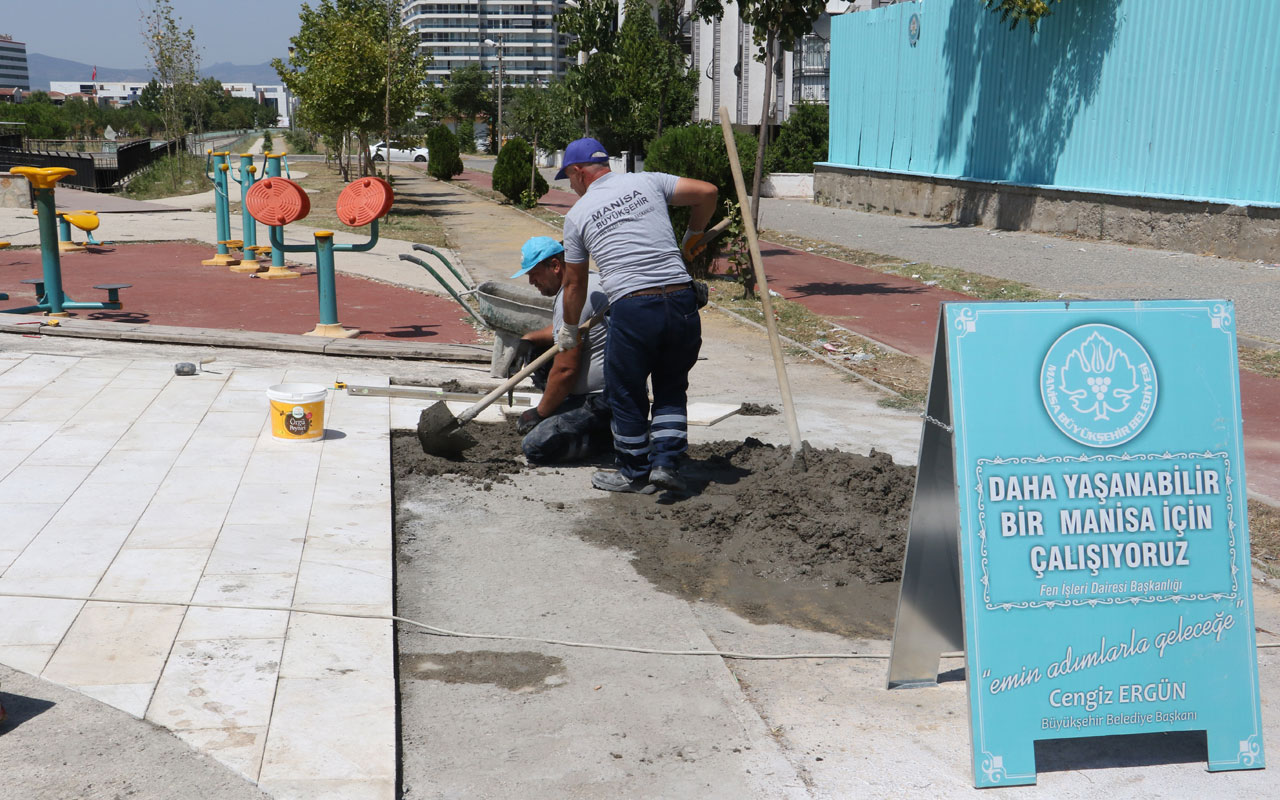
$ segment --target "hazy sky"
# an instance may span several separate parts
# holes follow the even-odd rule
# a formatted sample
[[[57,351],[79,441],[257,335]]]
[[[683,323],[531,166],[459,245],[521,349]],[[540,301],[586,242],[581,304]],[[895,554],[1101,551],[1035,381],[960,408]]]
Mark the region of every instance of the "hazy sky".
[[[151,0],[0,0],[0,31],[26,44],[28,51],[105,67],[142,68],[147,64],[147,55],[141,34],[143,13],[152,7]],[[204,66],[225,62],[245,65],[262,63],[286,55],[290,37],[297,33],[302,0],[170,0],[176,15],[182,17],[181,26],[194,28]],[[318,0],[311,0],[310,5],[319,5]]]

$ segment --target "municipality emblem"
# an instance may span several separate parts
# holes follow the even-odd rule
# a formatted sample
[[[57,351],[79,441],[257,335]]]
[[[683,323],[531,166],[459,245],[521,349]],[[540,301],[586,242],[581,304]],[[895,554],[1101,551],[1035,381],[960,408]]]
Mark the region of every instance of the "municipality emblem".
[[[1067,331],[1048,350],[1041,369],[1040,384],[1042,399],[1049,417],[1062,432],[1078,443],[1101,448],[1118,446],[1135,438],[1152,418],[1157,398],[1157,379],[1153,361],[1143,346],[1132,336],[1119,328],[1102,324],[1086,324]]]

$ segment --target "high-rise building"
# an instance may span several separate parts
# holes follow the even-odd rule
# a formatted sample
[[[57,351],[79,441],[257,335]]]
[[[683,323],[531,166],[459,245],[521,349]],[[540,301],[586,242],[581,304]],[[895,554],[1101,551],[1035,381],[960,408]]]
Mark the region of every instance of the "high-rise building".
[[[30,91],[27,55],[25,43],[16,41],[8,34],[0,34],[0,88],[19,89],[25,91]]]
[[[570,62],[563,50],[568,37],[558,33],[554,18],[563,6],[563,0],[474,0],[458,2],[422,2],[409,0],[403,4],[402,23],[418,36],[420,50],[433,54],[434,60],[428,71],[431,83],[438,85],[455,68],[474,62],[497,77],[500,61],[505,85],[543,84],[563,75]]]

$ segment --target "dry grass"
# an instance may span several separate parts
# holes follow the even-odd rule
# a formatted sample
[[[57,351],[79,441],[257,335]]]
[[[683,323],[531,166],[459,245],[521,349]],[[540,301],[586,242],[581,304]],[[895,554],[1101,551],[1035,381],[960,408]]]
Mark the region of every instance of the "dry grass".
[[[1248,505],[1248,519],[1252,558],[1269,576],[1280,578],[1280,509],[1252,499]]]
[[[1019,282],[1000,279],[948,267],[942,267],[923,262],[910,262],[891,256],[855,249],[772,230],[761,230],[760,237],[772,242],[888,274],[915,280],[925,284],[969,295],[980,300],[1034,300],[1059,299],[1060,295],[1043,291]]]
[[[412,191],[410,180],[395,178],[395,202],[390,212],[380,223],[380,235],[440,247],[447,247],[446,227],[433,215],[429,202]],[[347,233],[360,240],[368,237],[368,227],[355,228],[344,225],[338,219],[336,213],[337,198],[346,185],[336,169],[316,163],[307,165],[315,168],[297,182],[307,190],[312,204],[311,211],[305,221],[308,226],[328,229],[338,233]]]
[[[800,304],[778,297],[771,297],[778,333],[812,350],[818,352],[856,374],[898,393],[900,397],[885,398],[881,405],[918,410],[922,407],[928,384],[928,365],[918,359],[891,351],[843,327],[837,326]],[[712,300],[718,305],[754,322],[764,323],[762,305],[758,297],[746,297],[740,284],[730,279],[712,277],[710,283]],[[806,349],[789,348],[794,357],[814,358]]]
[[[1266,349],[1240,345],[1238,349],[1239,363],[1241,368],[1271,378],[1280,378],[1280,349]]]

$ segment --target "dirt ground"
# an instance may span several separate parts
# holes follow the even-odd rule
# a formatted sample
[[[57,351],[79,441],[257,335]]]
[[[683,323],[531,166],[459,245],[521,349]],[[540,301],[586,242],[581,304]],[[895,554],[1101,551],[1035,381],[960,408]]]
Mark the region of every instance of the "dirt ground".
[[[636,570],[661,590],[682,597],[716,602],[755,622],[778,623],[849,636],[882,637],[890,636],[916,471],[875,450],[866,456],[834,450],[806,449],[802,469],[792,462],[789,449],[750,439],[694,444],[682,469],[691,489],[687,496],[605,495],[587,501],[602,506],[574,531],[585,540],[631,551]],[[425,454],[413,432],[393,433],[392,458],[398,505],[417,482],[405,478],[443,478],[464,483],[470,491],[485,491],[527,467],[519,457],[519,436],[512,425],[470,425],[478,444],[456,461]],[[540,498],[526,497],[526,502],[544,504]]]

